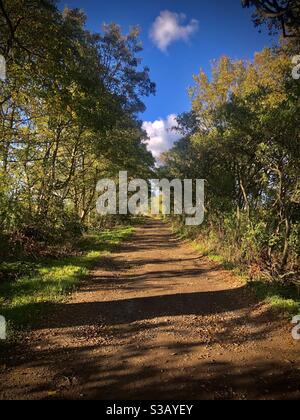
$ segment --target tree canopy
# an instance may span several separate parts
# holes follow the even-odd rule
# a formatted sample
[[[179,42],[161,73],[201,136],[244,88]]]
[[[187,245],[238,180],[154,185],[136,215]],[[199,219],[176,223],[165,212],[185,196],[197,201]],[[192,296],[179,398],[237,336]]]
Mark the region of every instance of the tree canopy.
[[[222,244],[222,248],[230,250],[234,259],[243,260],[250,264],[254,262],[267,266],[276,272],[297,263],[300,247],[300,189],[299,178],[300,162],[299,145],[300,133],[298,124],[300,87],[291,76],[291,62],[286,47],[276,50],[266,49],[256,54],[253,63],[240,60],[235,61],[225,56],[213,64],[211,79],[202,71],[194,77],[194,86],[190,91],[192,110],[188,119],[186,115],[179,119],[184,136],[171,151],[164,155],[165,170],[168,176],[202,178],[206,180],[206,204],[207,216],[206,227],[201,228],[202,235],[206,232],[210,239]]]
[[[241,0],[244,7],[256,6],[256,11],[253,16],[254,22],[258,25],[265,23],[267,24],[270,30],[274,29],[276,30],[281,28],[285,37],[300,37],[300,0]]]
[[[38,235],[58,237],[71,229],[80,230],[87,224],[97,223],[95,189],[97,181],[102,177],[109,176],[114,177],[120,169],[127,169],[131,176],[148,174],[154,166],[154,160],[144,144],[145,136],[137,115],[145,109],[142,98],[155,93],[155,85],[151,82],[148,68],[142,66],[139,54],[142,48],[137,27],[124,35],[118,25],[113,23],[104,26],[102,34],[92,33],[85,28],[86,17],[81,10],[65,8],[62,14],[53,0],[0,0],[0,53],[5,57],[7,64],[7,81],[0,84],[0,221],[2,235],[17,231],[21,236],[33,231]]]

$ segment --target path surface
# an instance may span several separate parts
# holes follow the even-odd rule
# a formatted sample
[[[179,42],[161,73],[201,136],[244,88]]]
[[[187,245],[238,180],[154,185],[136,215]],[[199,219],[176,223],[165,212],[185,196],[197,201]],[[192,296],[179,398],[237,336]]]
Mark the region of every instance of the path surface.
[[[23,349],[12,355],[6,366],[0,366],[0,398],[43,399],[47,398],[96,399],[234,399],[257,398],[300,398],[300,343],[292,340],[290,322],[277,319],[252,297],[243,284],[230,273],[201,257],[187,244],[176,240],[165,225],[159,222],[148,222],[145,226],[138,228],[130,243],[124,244],[118,252],[100,261],[99,266],[67,303],[58,305],[51,316],[29,335]]]

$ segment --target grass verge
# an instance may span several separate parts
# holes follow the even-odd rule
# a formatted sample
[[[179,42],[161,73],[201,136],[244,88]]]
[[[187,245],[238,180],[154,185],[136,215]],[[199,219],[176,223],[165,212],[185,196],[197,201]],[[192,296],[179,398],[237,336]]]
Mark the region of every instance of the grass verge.
[[[46,260],[34,265],[30,264],[31,270],[31,274],[21,276],[17,281],[8,281],[0,283],[0,314],[6,318],[9,326],[9,334],[13,331],[29,327],[49,308],[51,304],[60,302],[64,300],[67,294],[71,292],[96,264],[101,256],[111,252],[123,241],[131,235],[134,229],[131,227],[121,227],[95,235],[88,235],[84,237],[78,242],[77,247],[81,254],[80,256],[72,256],[67,258],[56,260]]]
[[[297,290],[297,287],[290,284],[283,284],[274,280],[274,282],[258,281],[250,281],[249,278],[246,267],[241,266],[241,264],[235,264],[227,259],[225,253],[222,255],[218,254],[212,245],[197,242],[197,239],[191,239],[186,229],[183,229],[178,232],[178,236],[183,239],[191,240],[194,249],[210,260],[219,264],[226,269],[232,270],[236,275],[245,280],[249,288],[260,300],[265,302],[269,307],[286,315],[296,315],[300,314],[300,297]]]
[[[249,282],[248,284],[250,289],[257,295],[259,299],[263,300],[272,308],[285,314],[292,315],[300,315],[300,297],[298,296],[294,286],[292,285],[286,285],[274,282],[275,283],[268,283],[260,281],[256,281],[254,282]]]

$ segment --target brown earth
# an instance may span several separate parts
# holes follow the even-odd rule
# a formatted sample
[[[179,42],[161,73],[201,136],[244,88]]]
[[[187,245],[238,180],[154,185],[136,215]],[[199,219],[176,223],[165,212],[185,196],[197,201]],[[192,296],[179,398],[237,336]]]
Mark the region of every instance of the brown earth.
[[[0,399],[162,399],[300,399],[300,343],[292,339],[290,321],[277,317],[255,299],[244,284],[232,274],[197,254],[189,244],[176,240],[166,225],[159,222],[148,222],[145,226],[138,228],[132,239],[121,247],[118,252],[101,259],[99,266],[66,303],[55,306],[50,316],[31,332],[19,348],[14,350],[0,368]]]

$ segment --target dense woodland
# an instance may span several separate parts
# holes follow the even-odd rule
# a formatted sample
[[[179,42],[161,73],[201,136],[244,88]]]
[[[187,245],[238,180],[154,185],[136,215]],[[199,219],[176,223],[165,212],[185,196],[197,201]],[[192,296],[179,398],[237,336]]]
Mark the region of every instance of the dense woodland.
[[[300,182],[299,175],[300,163],[299,140],[300,84],[291,77],[291,60],[289,44],[284,44],[281,49],[267,49],[256,55],[253,62],[233,61],[228,57],[223,57],[213,64],[213,75],[211,79],[202,71],[194,77],[195,85],[190,91],[192,103],[192,111],[180,118],[181,129],[186,134],[171,151],[164,155],[165,169],[176,177],[198,177],[206,179],[206,224],[200,228],[200,236],[207,246],[226,256],[232,262],[242,261],[251,264],[268,267],[268,271],[274,274],[289,268],[293,271],[299,265],[300,237]]]
[[[125,36],[117,24],[106,25],[100,35],[85,30],[85,17],[82,11],[66,9],[60,13],[56,1],[22,0],[0,0],[0,53],[6,58],[8,78],[0,87],[0,227],[1,258],[19,255],[37,255],[42,244],[59,243],[80,235],[89,229],[102,229],[108,221],[96,215],[96,182],[103,177],[115,178],[120,170],[128,170],[131,177],[148,178],[155,169],[155,161],[145,145],[146,136],[137,117],[144,108],[142,98],[155,93],[155,85],[151,82],[148,67],[144,68],[139,57],[141,49],[138,29],[134,28]],[[206,223],[187,234],[201,238],[204,249],[220,253],[232,262],[246,263],[254,276],[275,276],[285,280],[296,275],[299,265],[300,237],[300,164],[299,139],[300,83],[292,78],[291,56],[300,52],[299,37],[282,40],[281,46],[257,53],[252,62],[234,61],[229,57],[223,57],[214,63],[211,78],[202,71],[194,77],[194,86],[189,90],[193,109],[178,118],[182,138],[171,151],[163,155],[163,167],[158,170],[170,178],[202,178],[206,180]],[[280,31],[282,20],[274,20],[273,16],[254,13],[255,24],[267,23],[270,29]],[[243,2],[247,7],[258,2]]]
[[[257,280],[275,280],[285,281],[298,279],[299,273],[300,237],[300,152],[299,146],[300,83],[292,77],[292,58],[299,53],[300,3],[296,0],[291,2],[248,1],[243,4],[257,6],[252,17],[256,26],[267,25],[272,34],[283,34],[280,46],[266,49],[256,54],[253,61],[234,60],[225,56],[212,63],[212,78],[202,71],[194,77],[194,85],[190,90],[192,110],[178,118],[183,137],[172,150],[164,155],[164,172],[174,177],[204,178],[206,182],[206,222],[196,233],[194,229],[184,233],[195,238],[202,244],[200,248],[207,254],[220,255],[224,262],[247,266],[251,278]]]
[[[123,35],[119,26],[115,24],[105,25],[102,35],[91,33],[85,29],[85,17],[82,11],[65,9],[63,13],[59,11],[55,1],[23,0],[0,1],[0,53],[6,58],[8,80],[0,85],[0,122],[1,126],[0,145],[0,227],[2,255],[9,251],[15,255],[20,250],[28,254],[39,252],[35,244],[65,241],[66,237],[79,235],[89,227],[100,228],[103,221],[96,218],[96,183],[102,178],[115,176],[119,170],[126,168],[130,176],[147,177],[155,162],[142,140],[146,139],[137,116],[145,108],[141,98],[155,92],[155,85],[150,81],[148,68],[142,67],[139,55],[141,48],[138,29],[133,28],[129,34]]]

